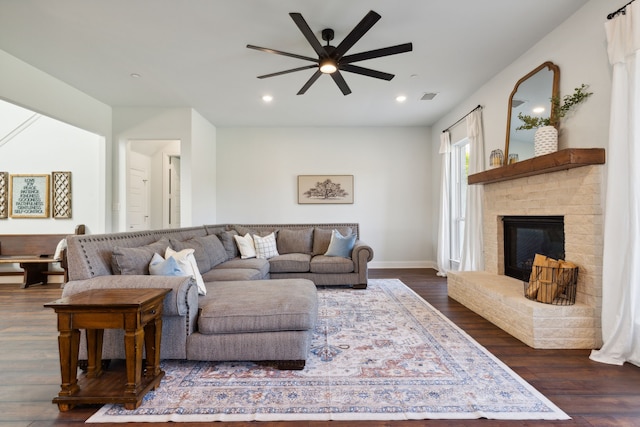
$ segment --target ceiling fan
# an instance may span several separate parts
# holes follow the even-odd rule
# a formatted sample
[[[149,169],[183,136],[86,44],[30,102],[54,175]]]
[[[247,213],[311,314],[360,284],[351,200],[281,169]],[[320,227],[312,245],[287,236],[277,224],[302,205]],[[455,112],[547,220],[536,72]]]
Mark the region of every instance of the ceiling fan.
[[[250,43],[245,47],[265,52],[287,56],[313,62],[314,64],[264,75],[257,77],[261,79],[314,68],[318,68],[315,72],[299,91],[297,95],[303,95],[310,87],[323,73],[331,76],[344,95],[350,95],[351,91],[340,71],[349,72],[389,81],[395,75],[354,65],[351,63],[360,61],[412,51],[412,42],[363,52],[349,55],[345,55],[349,49],[369,31],[382,16],[371,10],[336,47],[331,46],[330,42],[334,37],[334,31],[328,28],[321,31],[322,39],[328,43],[323,47],[300,13],[293,13],[289,14],[319,57],[315,58],[252,45]]]

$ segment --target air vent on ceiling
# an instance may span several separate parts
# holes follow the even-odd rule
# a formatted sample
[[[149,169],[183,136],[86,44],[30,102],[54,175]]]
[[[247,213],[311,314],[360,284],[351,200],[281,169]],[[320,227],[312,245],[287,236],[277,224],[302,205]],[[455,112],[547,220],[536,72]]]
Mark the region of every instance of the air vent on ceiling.
[[[527,102],[524,100],[517,99],[513,99],[512,102],[512,108],[514,109],[520,106],[525,103]]]
[[[437,95],[439,93],[431,93],[427,92],[429,93],[424,93],[420,99],[421,100],[430,100],[434,99]]]

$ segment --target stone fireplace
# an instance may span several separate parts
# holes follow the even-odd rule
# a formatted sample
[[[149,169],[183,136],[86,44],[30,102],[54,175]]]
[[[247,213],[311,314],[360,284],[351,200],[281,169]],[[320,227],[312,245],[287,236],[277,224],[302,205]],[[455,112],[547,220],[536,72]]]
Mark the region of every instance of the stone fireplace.
[[[450,296],[533,348],[598,348],[601,344],[600,318],[602,298],[603,196],[603,173],[604,153],[602,149],[602,161],[576,165],[571,159],[568,168],[559,168],[556,153],[525,161],[533,164],[517,166],[525,173],[514,173],[506,178],[484,182],[484,220],[483,224],[485,272],[450,272],[448,279],[448,291]],[[579,266],[576,300],[575,305],[559,306],[529,300],[523,296],[523,281],[505,275],[504,231],[502,219],[507,216],[552,216],[564,218],[564,258]],[[541,165],[540,170],[530,171]]]

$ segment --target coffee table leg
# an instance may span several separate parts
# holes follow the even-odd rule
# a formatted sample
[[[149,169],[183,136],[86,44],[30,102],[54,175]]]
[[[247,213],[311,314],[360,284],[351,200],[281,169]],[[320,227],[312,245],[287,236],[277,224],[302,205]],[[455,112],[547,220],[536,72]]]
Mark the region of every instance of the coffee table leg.
[[[161,341],[162,319],[159,315],[156,319],[148,323],[145,327],[145,339],[146,361],[146,377],[150,378],[154,378],[161,372],[160,365],[160,355]]]
[[[60,328],[58,340],[59,345],[61,376],[61,389],[58,396],[72,396],[80,390],[77,382],[78,354],[80,337],[80,330],[74,329]],[[73,405],[59,405],[59,410],[64,411],[71,409]],[[59,319],[59,325],[65,324],[64,319]],[[66,322],[67,326],[70,323]]]
[[[125,388],[125,395],[138,395],[140,385],[141,387],[142,371],[142,357],[144,345],[144,328],[141,328],[132,330],[128,329],[125,332],[125,344],[126,364],[127,382]],[[128,409],[135,409],[135,407],[131,408],[124,406]]]
[[[86,329],[87,347],[87,353],[88,357],[87,364],[87,378],[96,378],[102,374],[102,354],[104,330],[102,329]]]

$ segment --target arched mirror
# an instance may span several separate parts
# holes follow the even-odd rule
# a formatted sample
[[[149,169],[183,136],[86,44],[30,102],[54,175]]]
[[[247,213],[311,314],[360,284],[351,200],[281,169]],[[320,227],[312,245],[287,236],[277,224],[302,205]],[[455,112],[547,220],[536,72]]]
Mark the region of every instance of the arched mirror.
[[[536,129],[524,130],[515,130],[524,123],[517,117],[519,113],[526,115],[549,117],[552,107],[551,98],[558,96],[560,72],[559,67],[551,62],[545,62],[519,80],[516,84],[509,98],[506,135],[505,154],[505,165],[508,161],[509,154],[517,154],[519,161],[534,157],[534,136]]]

